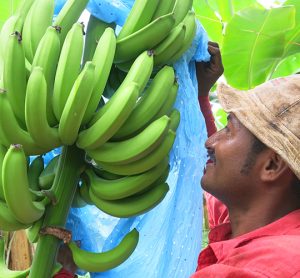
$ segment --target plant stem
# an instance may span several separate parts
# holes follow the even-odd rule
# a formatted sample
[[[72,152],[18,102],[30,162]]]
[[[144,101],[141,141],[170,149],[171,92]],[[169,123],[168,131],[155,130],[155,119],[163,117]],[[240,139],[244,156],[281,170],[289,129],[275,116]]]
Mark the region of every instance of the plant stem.
[[[59,159],[57,171],[53,184],[54,193],[57,199],[57,205],[49,205],[46,210],[43,227],[52,226],[60,227],[64,228],[66,223],[67,218],[76,190],[79,178],[84,166],[84,152],[74,146],[64,146]],[[50,278],[56,261],[56,256],[61,240],[51,235],[41,235],[38,241],[31,268],[29,278]]]

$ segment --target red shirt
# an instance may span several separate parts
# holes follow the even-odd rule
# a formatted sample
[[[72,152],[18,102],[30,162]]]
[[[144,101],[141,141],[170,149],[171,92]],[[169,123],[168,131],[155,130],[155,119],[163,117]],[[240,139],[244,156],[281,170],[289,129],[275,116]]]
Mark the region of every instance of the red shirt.
[[[279,278],[300,277],[300,210],[295,211],[270,224],[238,237],[230,239],[231,227],[229,222],[228,211],[224,204],[205,191],[209,225],[211,230],[209,234],[209,245],[200,254],[198,258],[198,266],[196,272],[190,278],[264,278],[268,277],[273,278]],[[212,135],[216,129],[211,111],[208,97],[199,97],[199,103],[207,125],[208,136]]]
[[[55,278],[73,278],[78,276],[76,275],[74,275],[70,272],[62,268],[57,274],[52,277]]]
[[[238,237],[230,239],[231,228],[229,223],[222,224],[212,229],[209,235],[210,244],[200,254],[198,260],[198,265],[196,273],[191,276],[191,278],[218,278],[216,277],[225,278],[261,278],[265,277],[276,278],[300,277],[300,210],[296,210],[270,224]]]

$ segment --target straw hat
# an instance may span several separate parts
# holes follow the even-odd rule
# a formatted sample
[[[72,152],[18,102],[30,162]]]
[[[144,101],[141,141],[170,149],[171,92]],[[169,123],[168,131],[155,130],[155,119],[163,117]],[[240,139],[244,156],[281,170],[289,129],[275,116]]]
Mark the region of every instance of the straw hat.
[[[300,75],[295,74],[288,77],[274,79],[247,91],[240,91],[224,84],[218,85],[218,98],[225,111],[234,113],[241,123],[266,145],[271,148],[284,159],[291,169],[297,176],[300,180]]]

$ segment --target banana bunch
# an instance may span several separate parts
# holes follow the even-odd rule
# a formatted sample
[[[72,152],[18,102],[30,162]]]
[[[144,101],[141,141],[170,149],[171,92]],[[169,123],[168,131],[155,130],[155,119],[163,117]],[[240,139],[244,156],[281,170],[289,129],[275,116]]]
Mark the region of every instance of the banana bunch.
[[[179,111],[173,108],[177,96],[178,88],[172,63],[184,53],[192,42],[196,28],[195,15],[191,10],[192,0],[137,0],[120,32],[116,37],[114,24],[107,24],[91,15],[87,28],[77,21],[89,0],[68,0],[57,16],[53,21],[54,0],[24,0],[20,10],[6,21],[0,33],[0,229],[8,231],[26,229],[29,240],[43,247],[37,248],[37,258],[34,262],[29,277],[48,277],[46,271],[53,267],[44,260],[38,259],[40,252],[54,248],[48,254],[55,254],[58,242],[39,235],[40,229],[49,225],[64,226],[70,206],[81,207],[90,204],[115,217],[132,217],[149,211],[163,200],[169,189],[167,182],[169,171],[169,154],[176,138],[176,130],[180,121]],[[138,242],[138,231],[132,230],[116,248],[110,251],[96,254],[81,250],[70,242],[74,260],[79,267],[88,271],[104,271],[120,264],[130,256]],[[44,167],[43,154],[62,146],[62,154],[56,156]],[[29,164],[29,156],[35,156]]]
[[[150,49],[154,50],[154,66],[158,67],[175,62],[190,46],[195,35],[196,29],[195,13],[191,10],[193,1],[191,0],[166,0],[162,1],[154,0],[136,0],[122,28],[117,36],[117,40],[116,53],[114,61],[119,69],[127,72],[132,64],[134,59],[145,50]]]

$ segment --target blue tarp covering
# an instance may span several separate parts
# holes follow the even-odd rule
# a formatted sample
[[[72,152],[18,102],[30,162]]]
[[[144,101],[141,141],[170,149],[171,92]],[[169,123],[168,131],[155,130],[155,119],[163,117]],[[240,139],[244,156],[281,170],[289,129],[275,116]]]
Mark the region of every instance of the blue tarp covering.
[[[118,244],[125,234],[134,228],[140,232],[140,238],[137,248],[128,260],[118,267],[105,273],[92,273],[90,277],[133,278],[139,278],[143,277],[156,278],[168,277],[177,278],[189,277],[195,270],[197,263],[197,258],[201,247],[202,225],[202,193],[200,182],[206,160],[206,152],[204,148],[204,143],[207,137],[204,119],[199,109],[197,97],[197,83],[195,73],[195,61],[209,61],[209,55],[207,49],[208,37],[198,21],[197,33],[192,46],[174,66],[179,84],[179,91],[175,106],[181,112],[181,122],[177,131],[177,137],[170,155],[170,174],[167,181],[170,186],[170,190],[163,201],[151,211],[138,217],[123,219],[116,218],[103,213],[93,206],[87,206],[83,208],[71,209],[66,227],[72,231],[74,240],[81,240],[81,248],[96,252],[109,250]],[[122,26],[134,1],[109,0],[91,0],[88,5],[88,11],[97,17],[107,22],[114,22]],[[57,0],[56,13],[61,8],[65,1]],[[45,156],[46,162],[54,153],[50,153]]]

